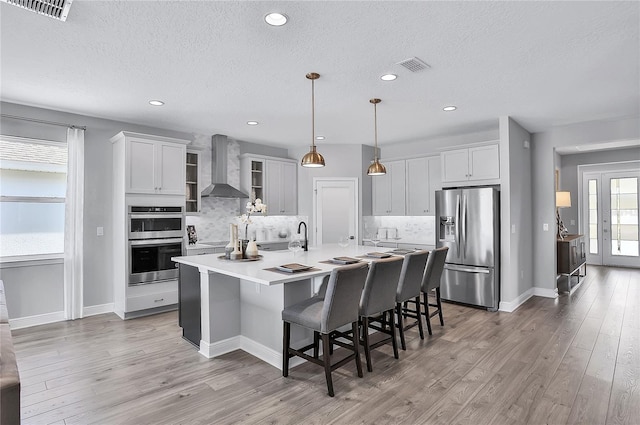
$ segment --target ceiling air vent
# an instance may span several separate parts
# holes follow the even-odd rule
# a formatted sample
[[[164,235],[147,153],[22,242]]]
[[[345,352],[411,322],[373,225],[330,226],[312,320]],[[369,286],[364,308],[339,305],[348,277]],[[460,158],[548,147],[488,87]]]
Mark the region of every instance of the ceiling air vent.
[[[417,72],[426,69],[430,68],[430,66],[418,58],[416,57],[412,57],[397,63],[397,64],[402,66],[412,72]]]
[[[6,3],[14,5],[58,20],[65,21],[67,17],[71,4],[74,0],[0,0]]]

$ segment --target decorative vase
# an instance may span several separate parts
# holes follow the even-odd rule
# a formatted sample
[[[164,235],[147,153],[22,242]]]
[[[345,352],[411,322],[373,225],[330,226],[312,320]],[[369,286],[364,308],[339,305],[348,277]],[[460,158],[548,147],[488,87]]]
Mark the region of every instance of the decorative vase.
[[[242,258],[248,258],[246,254],[247,247],[250,240],[244,239],[241,240],[240,248],[242,252]]]
[[[250,240],[252,241],[249,241],[245,249],[245,257],[248,258],[255,258],[259,256],[258,251],[257,244],[254,240]]]

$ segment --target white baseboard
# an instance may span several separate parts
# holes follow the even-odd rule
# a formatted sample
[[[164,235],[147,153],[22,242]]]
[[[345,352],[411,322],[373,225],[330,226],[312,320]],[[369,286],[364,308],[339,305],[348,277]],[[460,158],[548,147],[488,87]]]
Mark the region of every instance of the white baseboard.
[[[55,312],[38,315],[31,316],[12,319],[9,320],[9,323],[12,330],[24,328],[34,326],[58,322],[66,320],[65,319],[63,310],[58,312]]]
[[[208,358],[213,358],[236,350],[241,349],[241,336],[235,336],[221,341],[215,342],[210,344],[202,340],[200,342],[200,348],[199,352],[203,355]]]
[[[535,287],[531,289],[533,289],[533,295],[536,296],[548,298],[554,298],[554,299],[558,297],[558,290],[557,288],[551,289]]]
[[[199,352],[207,358],[213,358],[240,349],[262,360],[280,370],[282,369],[282,353],[243,336],[239,335],[216,343],[209,344],[201,340]],[[299,357],[295,357],[290,360],[290,367],[294,367],[307,361]]]
[[[508,312],[512,312],[516,310],[520,305],[524,304],[527,300],[533,296],[536,296],[548,298],[557,298],[558,294],[557,289],[550,289],[535,287],[528,290],[516,298],[515,300],[508,302],[501,301],[499,305],[499,311]]]
[[[101,314],[114,312],[114,303],[109,303],[107,304],[97,305],[85,307],[83,309],[83,317],[86,317]]]
[[[501,301],[499,304],[499,311],[508,312],[513,312],[521,305],[533,296],[533,288],[526,291],[515,299],[515,300],[508,302]]]

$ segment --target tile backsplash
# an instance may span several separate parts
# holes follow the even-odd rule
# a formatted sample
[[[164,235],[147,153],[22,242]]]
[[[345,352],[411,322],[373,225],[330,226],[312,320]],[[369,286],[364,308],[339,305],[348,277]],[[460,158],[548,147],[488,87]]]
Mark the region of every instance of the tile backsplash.
[[[364,226],[364,238],[369,238],[370,235],[376,234],[379,228],[390,228],[397,229],[397,237],[409,242],[435,245],[435,216],[363,216]]]
[[[240,237],[244,237],[245,231],[245,224],[240,221],[240,215],[244,213],[247,199],[239,199],[204,197],[201,201],[201,212],[197,215],[187,215],[186,220],[186,225],[195,225],[198,241],[224,241],[229,239],[229,223],[238,224]],[[249,226],[249,235],[255,237],[257,241],[278,240],[286,240],[297,231],[298,221],[304,221],[308,223],[306,216],[263,216],[259,214],[251,216],[252,222]],[[210,136],[195,137],[191,145],[199,148],[201,169],[200,179],[202,188],[206,187],[211,181],[211,162],[212,144]],[[238,189],[240,185],[240,146],[236,140],[229,138],[227,154],[227,183]],[[280,234],[288,235],[281,239]]]

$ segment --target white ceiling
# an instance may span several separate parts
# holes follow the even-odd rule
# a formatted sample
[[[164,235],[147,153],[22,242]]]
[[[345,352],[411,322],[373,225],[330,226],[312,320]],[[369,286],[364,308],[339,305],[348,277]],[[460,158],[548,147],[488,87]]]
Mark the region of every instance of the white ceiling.
[[[311,84],[304,74],[317,71],[322,77],[316,81],[316,134],[327,137],[322,143],[373,144],[373,106],[367,101],[374,96],[383,99],[378,106],[379,144],[421,140],[437,136],[497,128],[498,116],[510,115],[532,133],[575,122],[640,116],[640,1],[549,2],[305,1],[264,2],[242,1],[74,1],[65,23],[3,3],[0,7],[1,77],[0,98],[5,101],[193,133],[225,134],[238,139],[278,146],[308,145],[311,141]],[[415,55],[432,67],[414,74],[395,63]],[[291,19],[285,27],[269,27],[262,18],[271,11],[285,12]],[[399,75],[395,82],[383,82],[378,77],[388,71]],[[162,107],[151,107],[147,101],[159,98],[167,103]],[[457,112],[443,112],[442,106],[458,105]],[[247,119],[260,121],[259,126],[246,126]]]

